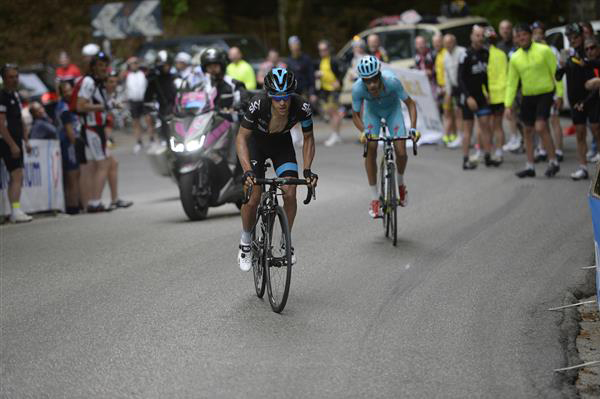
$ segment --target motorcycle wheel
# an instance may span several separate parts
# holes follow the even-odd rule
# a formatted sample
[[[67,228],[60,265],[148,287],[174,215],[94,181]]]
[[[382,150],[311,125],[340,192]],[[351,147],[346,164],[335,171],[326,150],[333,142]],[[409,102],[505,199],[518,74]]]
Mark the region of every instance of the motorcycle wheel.
[[[180,197],[182,204],[184,210],[189,219],[193,221],[205,219],[207,217],[208,207],[207,206],[203,207],[199,206],[197,199],[194,194],[194,186],[196,183],[196,177],[195,173],[188,173],[181,176],[179,180]]]

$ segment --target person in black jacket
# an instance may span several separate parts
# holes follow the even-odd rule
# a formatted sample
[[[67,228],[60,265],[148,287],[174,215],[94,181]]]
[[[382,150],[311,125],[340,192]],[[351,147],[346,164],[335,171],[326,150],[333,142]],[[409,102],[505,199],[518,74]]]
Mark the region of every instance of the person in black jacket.
[[[287,69],[293,72],[297,81],[297,93],[308,98],[311,103],[315,103],[317,99],[315,92],[315,79],[313,62],[309,56],[302,52],[300,39],[296,36],[292,36],[288,39],[288,43],[290,51],[290,56],[286,59]]]
[[[600,102],[596,91],[591,94],[586,90],[585,83],[596,76],[591,61],[586,60],[586,52],[584,46],[584,38],[583,31],[580,25],[576,23],[568,25],[565,32],[570,41],[571,47],[568,54],[563,53],[560,58],[555,77],[559,81],[565,74],[567,79],[567,93],[569,102],[572,106],[571,113],[572,121],[575,127],[577,142],[577,148],[579,167],[571,176],[574,180],[588,179],[586,152],[587,148],[586,136],[588,121],[595,138],[600,134]]]
[[[470,140],[474,123],[474,116],[477,116],[481,130],[485,161],[485,166],[499,166],[500,162],[491,158],[491,130],[490,119],[492,112],[488,102],[488,87],[487,66],[489,58],[489,52],[484,46],[484,28],[474,25],[471,35],[471,45],[463,56],[459,63],[458,72],[458,81],[462,96],[462,107],[464,124],[463,151],[463,170],[474,169],[477,165],[469,160],[469,155]]]
[[[166,116],[172,114],[175,103],[177,89],[176,91],[175,80],[176,76],[170,72],[173,62],[172,56],[165,50],[158,51],[158,53],[154,69],[148,74],[148,83],[144,97],[144,103],[147,107],[152,107],[154,103],[158,103],[158,116],[161,121],[161,128],[159,134],[162,140],[168,140],[168,126],[166,122]],[[146,118],[150,133],[150,137],[154,137],[153,130],[153,125],[151,116],[148,112]]]

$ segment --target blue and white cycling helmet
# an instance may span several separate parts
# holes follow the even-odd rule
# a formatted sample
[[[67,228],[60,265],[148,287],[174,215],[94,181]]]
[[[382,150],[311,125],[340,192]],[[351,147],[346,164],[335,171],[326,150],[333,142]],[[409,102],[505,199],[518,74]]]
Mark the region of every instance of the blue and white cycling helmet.
[[[367,55],[362,57],[359,62],[357,67],[359,78],[370,78],[375,76],[380,73],[381,65],[380,61],[375,57],[371,55]]]
[[[297,87],[297,82],[293,73],[285,68],[274,68],[264,77],[264,88],[269,96],[285,96],[294,93]]]

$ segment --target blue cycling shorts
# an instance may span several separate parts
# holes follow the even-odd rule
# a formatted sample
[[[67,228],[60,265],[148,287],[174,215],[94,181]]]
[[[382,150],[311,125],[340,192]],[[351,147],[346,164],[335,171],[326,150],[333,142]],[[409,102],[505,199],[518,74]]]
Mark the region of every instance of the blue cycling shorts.
[[[379,109],[375,107],[368,102],[365,102],[363,120],[365,131],[369,136],[378,137],[381,130],[381,119],[385,120],[388,127],[390,137],[408,138],[408,134],[404,124],[404,120],[402,110],[400,104],[389,109]]]

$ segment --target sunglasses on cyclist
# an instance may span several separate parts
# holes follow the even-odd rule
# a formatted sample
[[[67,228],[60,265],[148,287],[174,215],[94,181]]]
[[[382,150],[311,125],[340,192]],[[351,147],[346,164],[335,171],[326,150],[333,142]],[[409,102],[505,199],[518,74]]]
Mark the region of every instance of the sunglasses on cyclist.
[[[362,80],[365,84],[374,83],[378,82],[379,80],[379,74],[378,74],[374,76],[369,78],[362,78]]]
[[[288,95],[280,95],[282,96],[275,95],[271,95],[269,96],[271,99],[279,102],[280,101],[287,101],[290,97],[289,93]]]

